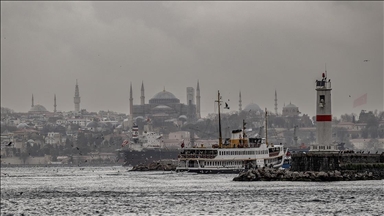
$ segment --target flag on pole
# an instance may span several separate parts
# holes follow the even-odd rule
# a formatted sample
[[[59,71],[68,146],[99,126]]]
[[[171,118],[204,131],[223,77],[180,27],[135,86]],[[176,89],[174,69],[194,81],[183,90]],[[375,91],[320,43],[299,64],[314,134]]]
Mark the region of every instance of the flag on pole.
[[[122,144],[122,147],[127,146],[125,145],[129,144],[129,141],[128,140],[124,140]]]
[[[354,108],[367,103],[367,93],[365,93],[365,94],[354,100],[353,105]]]

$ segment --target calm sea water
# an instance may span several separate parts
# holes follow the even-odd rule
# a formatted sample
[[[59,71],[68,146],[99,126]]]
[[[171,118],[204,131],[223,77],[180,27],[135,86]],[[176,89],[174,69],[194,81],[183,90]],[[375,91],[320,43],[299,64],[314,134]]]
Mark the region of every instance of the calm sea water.
[[[169,172],[127,172],[127,168],[123,167],[2,167],[1,171],[1,215],[146,215],[384,215],[384,181],[364,181],[319,183],[295,182],[233,182],[232,179],[237,175],[220,174],[210,175],[192,174]]]

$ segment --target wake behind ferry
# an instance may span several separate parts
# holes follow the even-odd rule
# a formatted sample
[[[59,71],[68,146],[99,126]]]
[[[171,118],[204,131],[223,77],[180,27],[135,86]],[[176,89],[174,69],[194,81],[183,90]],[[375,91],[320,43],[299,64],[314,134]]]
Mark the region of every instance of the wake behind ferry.
[[[226,139],[223,144],[221,134],[220,105],[220,92],[218,92],[218,100],[216,101],[219,105],[219,143],[208,147],[203,145],[196,147],[186,148],[182,148],[178,156],[178,165],[175,171],[179,172],[214,173],[238,173],[247,169],[265,167],[277,168],[282,167],[286,153],[283,145],[275,145],[271,143],[268,143],[267,139],[259,137],[248,138],[245,132],[245,125],[244,121],[242,130],[233,130],[230,139]],[[267,111],[266,109],[265,114],[266,119],[265,123],[267,126]],[[267,137],[267,127],[266,128],[266,137]]]

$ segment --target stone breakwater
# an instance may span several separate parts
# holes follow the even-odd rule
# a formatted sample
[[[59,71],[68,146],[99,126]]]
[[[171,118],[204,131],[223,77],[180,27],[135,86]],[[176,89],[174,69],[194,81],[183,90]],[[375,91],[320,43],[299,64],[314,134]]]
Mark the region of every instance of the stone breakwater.
[[[312,171],[308,171],[302,172],[279,169],[280,170],[265,168],[261,168],[259,169],[251,169],[247,171],[241,173],[232,180],[235,181],[313,181],[317,182],[322,181],[344,181],[367,180],[379,180],[384,179],[384,170],[379,170],[375,169],[371,170],[366,170],[365,172],[361,172],[354,170],[348,170],[340,171],[336,170],[332,171],[318,171],[320,172]]]
[[[156,161],[158,162],[153,162],[145,164],[140,164],[135,166],[130,170],[128,171],[172,171],[176,170],[176,164],[171,162],[172,163],[160,161]]]
[[[292,159],[290,171],[295,171],[301,172],[310,171],[315,171],[317,172],[324,171],[344,170],[352,168],[353,170],[362,169],[368,168],[372,166],[380,166],[384,167],[384,153],[380,154],[371,154],[351,153],[347,153],[343,154],[339,153],[326,153],[310,152],[306,154],[302,153],[292,155]]]

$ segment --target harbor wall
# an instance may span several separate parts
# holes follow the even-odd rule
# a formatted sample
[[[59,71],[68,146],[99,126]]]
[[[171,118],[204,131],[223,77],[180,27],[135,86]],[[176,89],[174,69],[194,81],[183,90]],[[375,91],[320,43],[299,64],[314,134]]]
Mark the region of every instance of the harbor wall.
[[[289,168],[293,171],[314,171],[318,172],[323,171],[347,170],[366,171],[375,171],[384,172],[384,153],[380,154],[371,154],[349,153],[345,154],[323,153],[314,153],[310,152],[306,154],[302,153],[292,155],[291,168]]]

